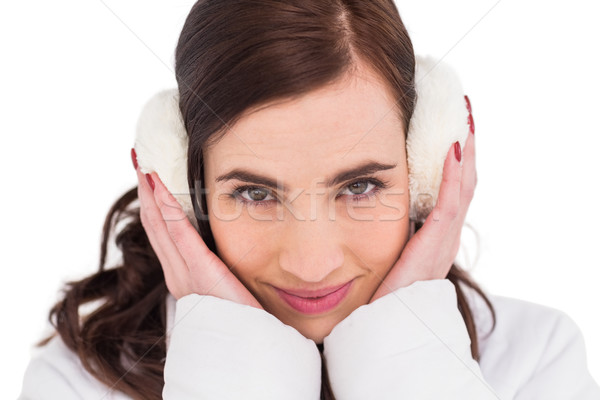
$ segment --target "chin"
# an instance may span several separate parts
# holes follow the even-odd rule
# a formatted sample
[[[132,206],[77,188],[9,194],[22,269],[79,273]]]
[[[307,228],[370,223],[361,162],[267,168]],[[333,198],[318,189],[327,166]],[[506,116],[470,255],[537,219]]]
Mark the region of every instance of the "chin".
[[[303,315],[299,313],[291,311],[284,305],[280,299],[269,299],[269,301],[261,302],[265,310],[273,315],[285,324],[294,328],[301,334],[308,339],[312,340],[317,344],[322,344],[325,338],[330,334],[334,327],[360,306],[367,304],[373,293],[372,287],[364,288],[358,278],[350,294],[337,308],[328,313],[317,315]]]
[[[300,333],[307,338],[314,341],[317,344],[322,344],[325,337],[328,336],[332,329],[333,328],[325,330],[321,329],[319,331],[313,332],[312,331],[308,332],[304,332],[301,330],[299,330]]]
[[[308,339],[312,340],[317,344],[322,344],[325,337],[329,335],[333,329],[343,318],[337,315],[333,315],[329,317],[318,318],[300,323],[296,322],[296,323],[290,321],[287,324],[293,327],[301,334]]]

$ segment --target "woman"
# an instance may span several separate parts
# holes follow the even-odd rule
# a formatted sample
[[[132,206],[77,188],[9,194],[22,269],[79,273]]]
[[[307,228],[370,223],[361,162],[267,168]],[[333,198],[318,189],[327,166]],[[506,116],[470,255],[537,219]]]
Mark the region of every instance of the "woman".
[[[600,392],[587,371],[582,338],[575,324],[563,313],[513,300],[486,296],[453,261],[459,245],[460,232],[476,183],[473,117],[467,139],[446,148],[438,202],[424,215],[412,212],[415,196],[407,196],[411,185],[407,147],[415,102],[415,55],[409,38],[392,1],[348,2],[201,2],[192,7],[175,50],[179,106],[189,146],[184,160],[194,219],[169,192],[157,172],[144,175],[136,154],[132,153],[139,184],[116,201],[105,222],[101,270],[89,278],[70,284],[63,300],[52,309],[58,333],[30,364],[25,379],[22,398],[331,398],[563,398],[598,399]],[[106,250],[112,231],[123,256],[122,265],[105,269]],[[98,305],[80,322],[80,305]],[[463,113],[471,115],[468,100]]]

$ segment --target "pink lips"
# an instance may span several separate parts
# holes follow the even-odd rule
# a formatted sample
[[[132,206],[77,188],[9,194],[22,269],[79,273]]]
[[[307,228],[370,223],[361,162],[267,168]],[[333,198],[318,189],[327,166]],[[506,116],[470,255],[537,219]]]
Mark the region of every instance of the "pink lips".
[[[297,311],[307,314],[317,314],[322,313],[334,308],[344,299],[352,284],[353,280],[345,284],[316,291],[298,291],[284,290],[274,287],[281,298],[289,305]]]

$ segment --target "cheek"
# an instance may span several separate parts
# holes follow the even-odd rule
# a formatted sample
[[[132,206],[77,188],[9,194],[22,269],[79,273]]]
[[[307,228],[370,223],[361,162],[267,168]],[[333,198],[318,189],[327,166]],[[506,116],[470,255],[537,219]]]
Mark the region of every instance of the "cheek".
[[[392,188],[383,190],[367,200],[353,201],[350,199],[340,202],[337,207],[336,214],[345,219],[356,221],[385,222],[398,222],[409,218],[409,200],[408,189],[400,185],[394,185]]]
[[[269,260],[273,253],[271,250],[272,241],[266,239],[270,236],[269,222],[250,219],[246,216],[241,216],[233,220],[221,220],[211,215],[210,224],[217,250],[217,254],[221,259],[243,283],[249,284],[252,276],[259,274],[270,261]]]
[[[354,252],[356,256],[355,262],[362,268],[367,269],[382,277],[389,271],[399,257],[408,239],[409,233],[409,222],[408,217],[397,221],[355,222],[352,229],[346,229],[346,242],[353,252],[348,253],[352,257]]]
[[[399,257],[408,239],[410,230],[410,224],[408,212],[409,203],[406,189],[398,185],[399,189],[384,191],[370,202],[371,206],[365,203],[358,207],[346,206],[341,208],[340,215],[344,214],[340,220],[346,244],[350,249],[349,255],[356,253],[356,264],[384,276]]]
[[[370,207],[363,203],[353,208],[341,201],[335,211],[337,243],[345,248],[344,263],[348,266],[353,265],[377,276],[384,277],[398,258],[408,238],[409,230],[409,222],[407,212],[408,196],[389,196],[385,198],[379,197]],[[279,251],[285,246],[282,223],[270,220],[274,213],[263,209],[253,211],[245,208],[234,218],[221,218],[210,211],[210,225],[215,241],[218,256],[247,287],[252,287],[256,279],[277,271]],[[218,205],[213,201],[212,205],[225,209],[228,205]]]
[[[227,196],[227,193],[223,191],[217,192],[214,187],[208,187],[207,201],[210,229],[211,229],[217,250],[217,254],[226,265],[230,268],[235,267],[238,262],[244,259],[243,255],[251,252],[257,240],[256,233],[249,229],[244,224],[240,224],[241,218],[241,210],[236,201]]]

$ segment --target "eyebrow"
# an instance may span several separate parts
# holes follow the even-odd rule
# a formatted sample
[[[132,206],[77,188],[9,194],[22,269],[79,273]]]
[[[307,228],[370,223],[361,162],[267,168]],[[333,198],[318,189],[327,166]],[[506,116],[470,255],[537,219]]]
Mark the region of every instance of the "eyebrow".
[[[387,170],[395,168],[398,164],[388,164],[367,160],[356,166],[340,172],[326,181],[326,185],[330,187],[357,177],[370,174],[379,171]],[[264,176],[245,169],[236,168],[228,172],[217,177],[215,181],[218,182],[232,180],[234,179],[264,186],[277,190],[278,188],[277,181],[269,177]],[[285,185],[279,187],[285,192],[290,191]]]

